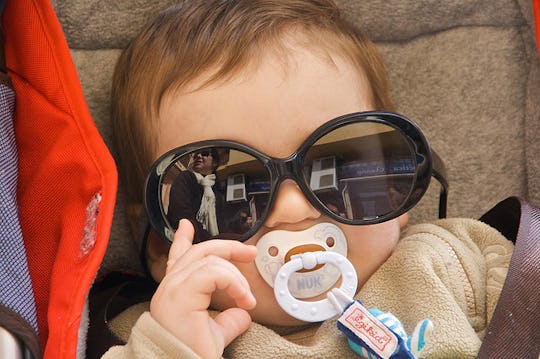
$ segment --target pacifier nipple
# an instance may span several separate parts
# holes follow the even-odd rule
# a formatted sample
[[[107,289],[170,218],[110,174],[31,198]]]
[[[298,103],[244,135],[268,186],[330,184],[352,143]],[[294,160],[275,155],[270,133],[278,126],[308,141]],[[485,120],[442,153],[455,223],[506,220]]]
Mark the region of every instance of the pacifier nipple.
[[[290,261],[292,256],[300,254],[321,251],[325,251],[325,248],[319,245],[313,244],[308,244],[304,245],[297,246],[288,251],[285,255],[284,261],[286,262]],[[303,266],[305,267],[297,272],[301,273],[308,272],[312,270],[316,270],[321,268],[325,265],[319,264],[311,267]]]
[[[269,232],[260,238],[257,244],[258,252],[255,262],[259,272],[268,285],[273,287],[277,275],[281,268],[295,256],[311,252],[326,252],[335,253],[346,258],[347,254],[347,241],[342,231],[332,223],[320,223],[314,226],[299,232],[279,230]],[[309,268],[305,266],[291,273],[287,285],[292,296],[296,298],[311,298],[326,292],[336,284],[341,276],[341,271],[334,264],[319,263]]]

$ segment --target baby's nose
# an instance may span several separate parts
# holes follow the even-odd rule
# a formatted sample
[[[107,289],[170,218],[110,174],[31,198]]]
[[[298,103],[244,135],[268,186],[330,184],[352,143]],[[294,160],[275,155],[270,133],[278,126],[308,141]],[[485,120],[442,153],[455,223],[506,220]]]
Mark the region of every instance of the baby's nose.
[[[265,225],[270,228],[276,227],[281,224],[289,224],[298,223],[307,219],[315,219],[320,217],[321,215],[311,204],[304,195],[298,185],[293,180],[287,179],[280,184],[273,206],[267,219]]]

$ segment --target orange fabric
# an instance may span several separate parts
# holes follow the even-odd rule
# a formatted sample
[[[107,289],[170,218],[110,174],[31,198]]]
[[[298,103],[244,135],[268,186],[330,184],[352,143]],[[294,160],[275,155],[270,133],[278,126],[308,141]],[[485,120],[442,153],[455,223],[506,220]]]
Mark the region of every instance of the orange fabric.
[[[536,38],[537,50],[539,57],[540,55],[540,0],[532,0],[533,8],[534,20],[535,24]]]
[[[5,50],[8,72],[12,79],[16,95],[15,127],[19,157],[19,175],[18,196],[22,229],[25,242],[36,302],[41,344],[45,358],[75,358],[80,320],[85,299],[106,250],[112,220],[117,184],[117,174],[114,162],[90,116],[62,29],[51,5],[48,0],[9,0],[2,17],[6,38]],[[93,199],[102,196],[98,209],[87,208]]]

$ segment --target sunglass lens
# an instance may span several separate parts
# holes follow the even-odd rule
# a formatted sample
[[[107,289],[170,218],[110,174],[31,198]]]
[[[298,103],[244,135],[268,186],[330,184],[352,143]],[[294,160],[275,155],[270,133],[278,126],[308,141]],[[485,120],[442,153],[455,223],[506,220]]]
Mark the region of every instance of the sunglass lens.
[[[320,138],[307,152],[304,164],[304,173],[308,184],[315,195],[328,209],[337,215],[352,220],[371,220],[386,216],[402,207],[409,196],[414,184],[416,169],[415,156],[407,139],[402,133],[389,125],[373,122],[358,122],[339,127]]]
[[[270,177],[267,169],[262,162],[252,155],[236,149],[224,148],[214,148],[211,152],[207,150],[188,153],[180,157],[168,167],[164,175],[161,190],[161,197],[162,209],[170,226],[175,230],[180,219],[185,218],[189,219],[195,226],[195,242],[203,241],[213,237],[228,239],[241,239],[246,238],[259,222],[262,215],[266,210],[269,195]],[[211,163],[202,160],[198,153],[213,153],[213,159]]]

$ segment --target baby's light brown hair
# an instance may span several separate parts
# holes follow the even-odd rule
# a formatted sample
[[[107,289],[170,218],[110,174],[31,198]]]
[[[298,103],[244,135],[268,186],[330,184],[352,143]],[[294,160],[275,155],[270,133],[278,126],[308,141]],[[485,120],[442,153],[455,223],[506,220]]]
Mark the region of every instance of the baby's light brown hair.
[[[128,208],[140,205],[142,201],[144,181],[156,156],[157,132],[160,104],[166,94],[180,90],[204,75],[207,80],[202,87],[219,80],[225,80],[249,65],[254,65],[271,51],[287,51],[284,45],[285,38],[300,33],[314,48],[338,55],[350,61],[365,77],[371,88],[374,109],[393,110],[389,94],[387,76],[377,49],[362,31],[344,18],[337,6],[330,0],[186,0],[164,11],[135,37],[118,59],[113,80],[112,97],[112,123],[121,182],[126,191]]]

